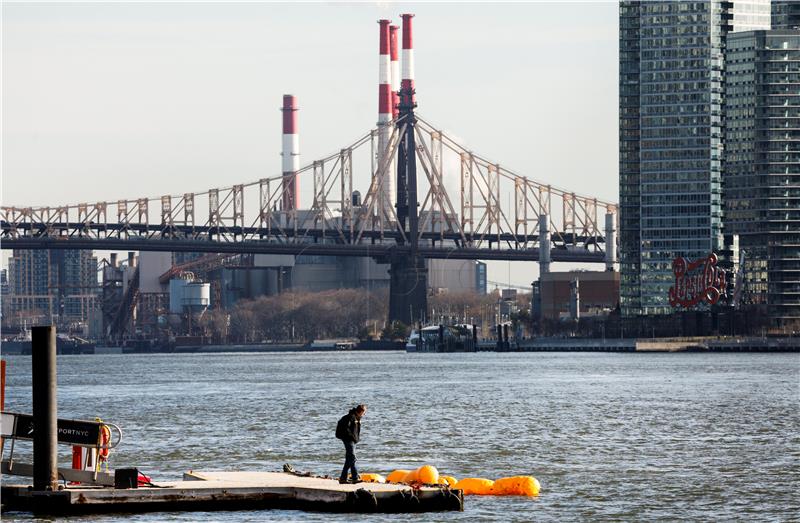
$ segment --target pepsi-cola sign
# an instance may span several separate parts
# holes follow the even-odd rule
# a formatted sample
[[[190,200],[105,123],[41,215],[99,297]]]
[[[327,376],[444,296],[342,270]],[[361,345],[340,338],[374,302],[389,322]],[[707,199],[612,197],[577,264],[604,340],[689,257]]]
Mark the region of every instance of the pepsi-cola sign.
[[[691,261],[683,257],[676,258],[672,263],[672,267],[675,278],[675,283],[669,290],[669,302],[672,307],[692,307],[703,301],[711,305],[716,304],[727,292],[727,281],[726,272],[717,266],[718,260],[716,255],[712,253],[706,257]]]

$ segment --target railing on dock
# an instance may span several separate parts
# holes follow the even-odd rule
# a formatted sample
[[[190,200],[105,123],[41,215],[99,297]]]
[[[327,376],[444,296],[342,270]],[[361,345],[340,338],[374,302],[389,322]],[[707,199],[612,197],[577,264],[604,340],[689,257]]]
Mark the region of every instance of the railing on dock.
[[[107,422],[69,419],[57,419],[57,442],[63,444],[95,450],[95,456],[99,456],[104,451],[116,448],[122,440],[122,429],[115,424]],[[32,415],[12,412],[1,412],[0,417],[0,434],[4,442],[0,452],[3,474],[26,476],[33,476],[33,464],[15,463],[14,454],[17,440],[26,440],[33,441],[35,437],[35,430],[34,419]],[[99,484],[114,484],[113,475],[100,473],[98,460],[92,471],[58,468],[58,475],[68,481]],[[108,427],[112,434],[106,443],[102,442],[104,427]],[[6,440],[10,440],[10,449],[8,459],[4,459],[5,445]],[[116,439],[112,436],[116,431]]]

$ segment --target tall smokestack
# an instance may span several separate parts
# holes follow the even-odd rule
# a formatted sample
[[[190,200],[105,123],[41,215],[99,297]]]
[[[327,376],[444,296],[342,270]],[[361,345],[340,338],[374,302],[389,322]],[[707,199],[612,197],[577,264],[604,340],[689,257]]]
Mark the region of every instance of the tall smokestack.
[[[413,14],[402,14],[402,57],[403,61],[402,66],[402,77],[400,89],[400,100],[402,104],[415,105],[414,86],[414,61],[413,46],[412,23]]]
[[[285,211],[298,209],[299,181],[295,174],[299,169],[299,136],[297,132],[297,110],[296,97],[292,95],[283,95],[283,101],[282,114],[283,118],[282,157],[283,190],[282,209]]]
[[[393,119],[397,118],[399,112],[398,105],[399,101],[400,79],[400,70],[398,46],[398,34],[399,27],[395,25],[390,25],[390,50],[391,72],[392,107],[392,115]]]
[[[379,86],[378,93],[379,97],[378,112],[378,167],[384,164],[384,156],[392,130],[389,123],[392,119],[392,97],[390,51],[390,20],[383,19],[378,21],[379,25]],[[379,198],[380,202],[378,212],[379,216],[383,215],[382,209],[392,206],[393,179],[387,168],[379,187]]]
[[[378,21],[379,25],[379,87],[378,91],[379,101],[379,118],[378,123],[383,124],[387,122],[391,119],[391,77],[390,54],[390,21],[383,19]]]

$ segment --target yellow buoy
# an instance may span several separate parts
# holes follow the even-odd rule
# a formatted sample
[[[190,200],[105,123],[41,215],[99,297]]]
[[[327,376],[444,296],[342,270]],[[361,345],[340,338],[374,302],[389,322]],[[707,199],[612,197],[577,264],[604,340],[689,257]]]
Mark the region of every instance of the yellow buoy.
[[[384,483],[386,482],[385,478],[382,475],[374,473],[368,473],[366,474],[360,474],[361,480],[365,482]]]
[[[482,478],[464,478],[453,485],[453,488],[462,490],[464,495],[490,495],[494,493],[493,488],[494,481]]]
[[[439,479],[439,475],[438,470],[433,466],[429,465],[425,465],[418,468],[416,472],[416,478],[418,482],[426,484],[437,484]]]
[[[401,481],[402,483],[409,484],[416,482],[418,482],[417,471],[418,470],[411,470],[413,471],[408,471],[404,478]]]
[[[540,485],[537,479],[532,476],[515,476],[499,479],[494,482],[493,489],[496,495],[538,496],[540,489]]]
[[[398,469],[393,471],[386,477],[386,481],[392,483],[402,483],[404,479],[409,472],[410,471],[402,469]]]
[[[440,474],[438,484],[443,485],[448,485],[452,487],[453,486],[457,483],[457,480],[453,476],[441,475]]]

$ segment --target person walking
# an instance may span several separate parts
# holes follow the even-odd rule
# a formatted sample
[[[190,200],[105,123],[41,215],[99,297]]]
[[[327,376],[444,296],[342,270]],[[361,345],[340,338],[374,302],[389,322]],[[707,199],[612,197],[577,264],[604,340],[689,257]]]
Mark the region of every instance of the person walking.
[[[361,480],[356,467],[355,445],[360,439],[361,419],[365,414],[367,409],[366,405],[360,404],[352,409],[338,421],[335,434],[338,439],[342,440],[345,448],[345,463],[339,481],[340,484],[348,483],[348,472],[351,472],[351,483],[357,483]]]

